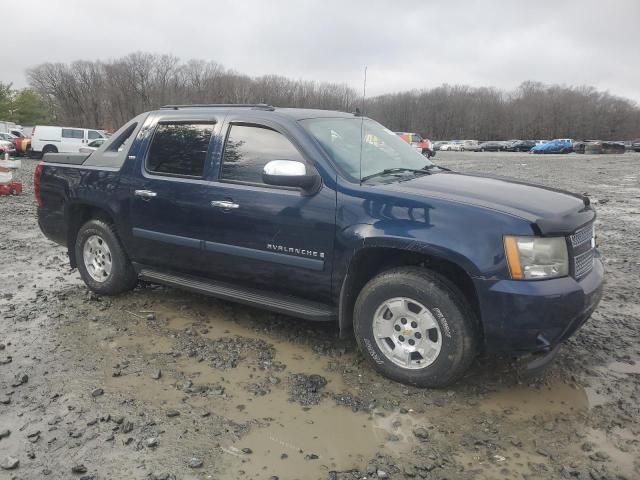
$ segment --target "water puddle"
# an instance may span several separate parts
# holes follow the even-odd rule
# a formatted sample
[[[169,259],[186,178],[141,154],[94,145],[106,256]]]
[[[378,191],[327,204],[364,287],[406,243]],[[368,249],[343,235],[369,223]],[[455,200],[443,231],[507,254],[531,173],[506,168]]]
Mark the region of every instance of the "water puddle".
[[[534,388],[524,385],[510,387],[492,394],[480,403],[480,409],[486,412],[499,413],[510,411],[513,415],[528,419],[536,415],[547,415],[570,414],[588,410],[590,406],[589,397],[585,389],[575,384],[553,383],[539,388]]]

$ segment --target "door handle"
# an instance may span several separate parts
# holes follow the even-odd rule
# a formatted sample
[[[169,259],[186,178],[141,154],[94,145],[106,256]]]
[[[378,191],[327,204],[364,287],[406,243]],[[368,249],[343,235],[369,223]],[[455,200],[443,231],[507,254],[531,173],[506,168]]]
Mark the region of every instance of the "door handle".
[[[149,190],[135,190],[134,193],[135,196],[147,199],[152,198],[157,196],[157,193]]]
[[[238,209],[239,208],[239,204],[237,204],[231,201],[211,201],[211,206],[215,208],[220,208],[226,210],[234,209]]]

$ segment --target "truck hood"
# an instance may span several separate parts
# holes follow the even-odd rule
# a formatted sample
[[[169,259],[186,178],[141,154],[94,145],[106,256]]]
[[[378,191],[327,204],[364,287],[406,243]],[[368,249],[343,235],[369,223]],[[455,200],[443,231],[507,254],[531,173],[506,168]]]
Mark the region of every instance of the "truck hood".
[[[510,215],[520,217],[530,222],[540,235],[565,235],[573,232],[578,228],[594,219],[596,213],[591,206],[588,197],[560,190],[524,182],[515,179],[479,174],[464,174],[453,172],[446,172],[420,176],[409,180],[380,185],[383,190],[393,191],[395,195],[407,194],[447,200],[468,204],[503,212]]]

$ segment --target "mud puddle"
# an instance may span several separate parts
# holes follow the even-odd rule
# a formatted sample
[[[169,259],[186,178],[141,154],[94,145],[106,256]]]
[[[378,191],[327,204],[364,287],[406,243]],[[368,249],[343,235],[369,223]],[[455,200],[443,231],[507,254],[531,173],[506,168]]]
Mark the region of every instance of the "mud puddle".
[[[586,411],[591,407],[589,396],[586,390],[579,385],[556,382],[538,388],[534,388],[524,385],[518,385],[503,389],[489,396],[479,404],[480,409],[486,412],[497,413],[501,414],[507,412],[515,417],[526,418],[531,418],[537,415],[546,415],[573,414]]]

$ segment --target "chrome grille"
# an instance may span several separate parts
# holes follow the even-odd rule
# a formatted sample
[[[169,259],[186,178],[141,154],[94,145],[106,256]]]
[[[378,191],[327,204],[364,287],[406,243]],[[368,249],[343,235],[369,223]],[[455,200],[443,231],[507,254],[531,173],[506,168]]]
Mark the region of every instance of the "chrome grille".
[[[573,248],[579,247],[588,242],[590,242],[594,235],[594,226],[595,225],[591,224],[587,226],[580,229],[570,236],[570,240]]]
[[[594,252],[593,248],[581,254],[574,257],[574,272],[575,278],[579,279],[583,277],[589,273],[593,269]]]
[[[593,269],[594,255],[594,249],[592,241],[595,235],[594,228],[594,224],[592,223],[578,230],[569,237],[573,253],[573,271],[575,279],[580,279],[588,274]]]

